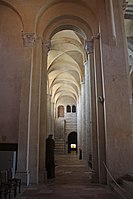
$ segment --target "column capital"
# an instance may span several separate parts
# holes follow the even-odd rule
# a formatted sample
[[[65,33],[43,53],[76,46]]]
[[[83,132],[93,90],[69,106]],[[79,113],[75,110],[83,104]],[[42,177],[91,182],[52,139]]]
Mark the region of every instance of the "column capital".
[[[47,54],[50,50],[51,46],[51,41],[50,40],[48,41],[44,41],[43,39],[43,47],[47,52]]]
[[[86,39],[84,43],[84,47],[88,55],[89,54],[93,53],[94,46],[94,42],[95,40],[100,38],[100,33],[98,33],[93,35],[92,35],[91,39]]]
[[[100,37],[100,33],[96,33],[98,34],[94,34],[92,37],[92,40],[97,39],[101,38]]]
[[[85,42],[84,46],[87,53],[88,54],[93,53],[93,39],[89,40],[85,40]]]
[[[81,85],[85,84],[85,81],[83,79],[80,83]]]
[[[84,62],[84,66],[87,67],[89,62],[88,60]]]
[[[121,0],[123,1],[120,3],[122,3],[122,7],[123,11],[125,11],[128,4],[129,3],[125,0]]]
[[[24,47],[34,47],[35,46],[36,36],[35,38],[35,33],[33,32],[23,32],[22,30],[22,35],[23,43]]]

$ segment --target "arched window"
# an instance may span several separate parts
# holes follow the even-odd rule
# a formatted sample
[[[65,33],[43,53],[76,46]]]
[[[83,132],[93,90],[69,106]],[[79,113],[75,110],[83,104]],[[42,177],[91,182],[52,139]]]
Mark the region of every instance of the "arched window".
[[[67,105],[67,112],[71,112],[71,106],[69,105]]]
[[[58,105],[58,117],[64,117],[64,106],[60,105],[59,107]]]
[[[76,106],[74,104],[72,107],[72,112],[75,113],[76,111]]]

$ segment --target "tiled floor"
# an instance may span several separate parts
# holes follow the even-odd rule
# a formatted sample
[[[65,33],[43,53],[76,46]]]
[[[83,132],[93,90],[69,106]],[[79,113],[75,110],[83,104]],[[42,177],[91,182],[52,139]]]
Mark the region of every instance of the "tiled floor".
[[[91,183],[91,172],[85,165],[84,161],[78,159],[76,155],[60,155],[56,156],[56,178],[47,182],[47,184],[42,184],[35,186],[29,186],[21,195],[17,196],[17,198],[22,199],[52,199],[118,199],[118,197],[113,193],[111,191],[108,187],[99,185],[97,184]]]

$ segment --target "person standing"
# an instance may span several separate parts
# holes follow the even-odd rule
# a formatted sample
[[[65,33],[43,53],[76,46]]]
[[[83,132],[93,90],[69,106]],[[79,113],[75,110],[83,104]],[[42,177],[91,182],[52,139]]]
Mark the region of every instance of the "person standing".
[[[48,179],[55,178],[55,166],[54,153],[55,143],[53,139],[52,140],[53,135],[51,133],[46,140],[46,165],[47,177]]]

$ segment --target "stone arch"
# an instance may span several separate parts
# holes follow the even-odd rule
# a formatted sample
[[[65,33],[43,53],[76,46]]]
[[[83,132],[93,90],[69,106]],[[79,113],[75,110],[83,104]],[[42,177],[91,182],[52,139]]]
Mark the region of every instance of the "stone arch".
[[[0,5],[10,8],[15,14],[16,12],[16,14],[20,20],[22,29],[21,31],[24,30],[24,25],[22,17],[16,8],[9,3],[6,2],[2,0],[0,1]]]
[[[72,1],[71,3],[69,0],[65,2],[60,1],[55,4],[53,4],[42,11],[40,15],[37,16],[36,20],[35,29],[37,40],[35,48],[33,49],[35,57],[33,55],[33,70],[37,68],[35,63],[37,57],[39,67],[42,63],[42,69],[40,70],[47,72],[47,59],[48,51],[50,46],[47,44],[51,43],[49,41],[53,35],[62,30],[72,30],[79,33],[81,35],[82,35],[83,40],[82,45],[85,39],[92,39],[93,35],[97,35],[99,30],[98,21],[94,14],[91,11],[88,7],[79,3]],[[45,99],[46,95],[46,91],[44,94],[43,86],[45,87],[46,82],[46,78],[38,76],[35,75],[35,79],[36,79],[38,83],[42,82],[41,86],[41,90],[44,96],[43,96]],[[40,123],[40,139],[45,137],[46,133],[46,129],[42,123]],[[42,54],[43,64],[42,62],[38,60],[37,55],[41,53],[39,51],[40,47],[42,49],[41,56]],[[43,151],[43,146],[39,146],[39,152],[41,157],[44,152]],[[37,113],[40,114],[40,118],[45,118],[45,122],[46,120],[46,116],[45,112],[41,113]],[[43,167],[44,161],[43,164],[40,157],[39,163],[40,168]],[[43,106],[45,111],[46,107],[46,104],[40,104],[40,106]],[[32,112],[31,119],[31,120],[36,120],[36,118],[34,119],[33,113]],[[76,100],[75,96],[71,94],[70,97],[72,97]],[[60,91],[58,89],[58,95],[60,95]],[[34,92],[32,96],[37,96]],[[63,97],[64,96],[68,93],[63,93]],[[78,14],[78,10],[82,10],[80,14],[80,11]],[[38,178],[38,174],[37,173],[36,179]],[[43,41],[43,48],[42,45],[42,39]],[[58,97],[57,95],[57,99],[58,101]],[[38,103],[38,98],[37,101]],[[34,131],[35,133],[35,128]]]
[[[58,1],[57,3],[50,4],[41,9],[36,18],[35,30],[37,35],[40,36],[45,35],[45,37],[44,37],[46,41],[49,40],[52,35],[59,31],[63,29],[74,29],[74,25],[76,29],[76,27],[81,27],[77,30],[83,33],[84,32],[87,37],[98,33],[98,21],[96,17],[89,7],[86,4],[72,1],[62,2]],[[81,14],[80,12],[79,14],[78,10],[82,10]],[[88,20],[89,18],[89,22]]]
[[[54,11],[52,11],[54,14],[54,16],[52,16],[49,10],[49,13],[44,12],[40,18],[40,22],[39,20],[37,25],[36,23],[36,33],[37,37],[39,37],[43,39],[43,45],[47,45],[53,36],[55,34],[63,30],[72,30],[80,34],[84,40],[92,40],[94,35],[94,38],[96,38],[96,40],[95,44],[97,53],[95,53],[95,57],[94,58],[94,54],[90,57],[92,58],[91,61],[93,62],[92,59],[96,58],[98,52],[100,57],[99,42],[99,37],[97,37],[99,34],[99,27],[98,20],[93,16],[90,21],[89,19],[89,12],[87,12],[87,15],[85,19],[83,12],[80,16],[76,13],[68,12],[69,8],[67,11],[65,9],[65,13],[54,13]],[[45,58],[45,66],[42,67],[46,67],[46,59],[48,58]],[[83,80],[83,76],[81,73],[81,80]],[[98,167],[98,162],[96,162],[96,166]],[[99,67],[100,63],[96,63],[98,66]],[[77,9],[76,8],[76,4],[75,7],[73,10]],[[86,9],[88,11],[86,7],[84,11],[84,13]],[[96,157],[97,159],[97,155],[96,153]],[[70,3],[69,1],[68,5]],[[92,22],[92,20],[93,21],[93,25]],[[96,171],[97,173],[99,172],[97,171]],[[46,20],[47,17],[47,22]],[[92,65],[93,68],[93,63]]]
[[[36,26],[38,22],[41,17],[46,10],[53,5],[61,3],[61,1],[59,0],[54,0],[51,2],[49,1],[45,3],[41,9],[40,10],[36,18]],[[82,6],[87,7],[89,7],[87,6],[89,5],[84,2],[79,2],[81,1],[77,2],[76,0],[76,6],[77,4],[77,3]],[[75,3],[75,0],[67,0],[67,4],[68,2],[71,3]],[[90,12],[93,14],[92,10],[89,8]]]

